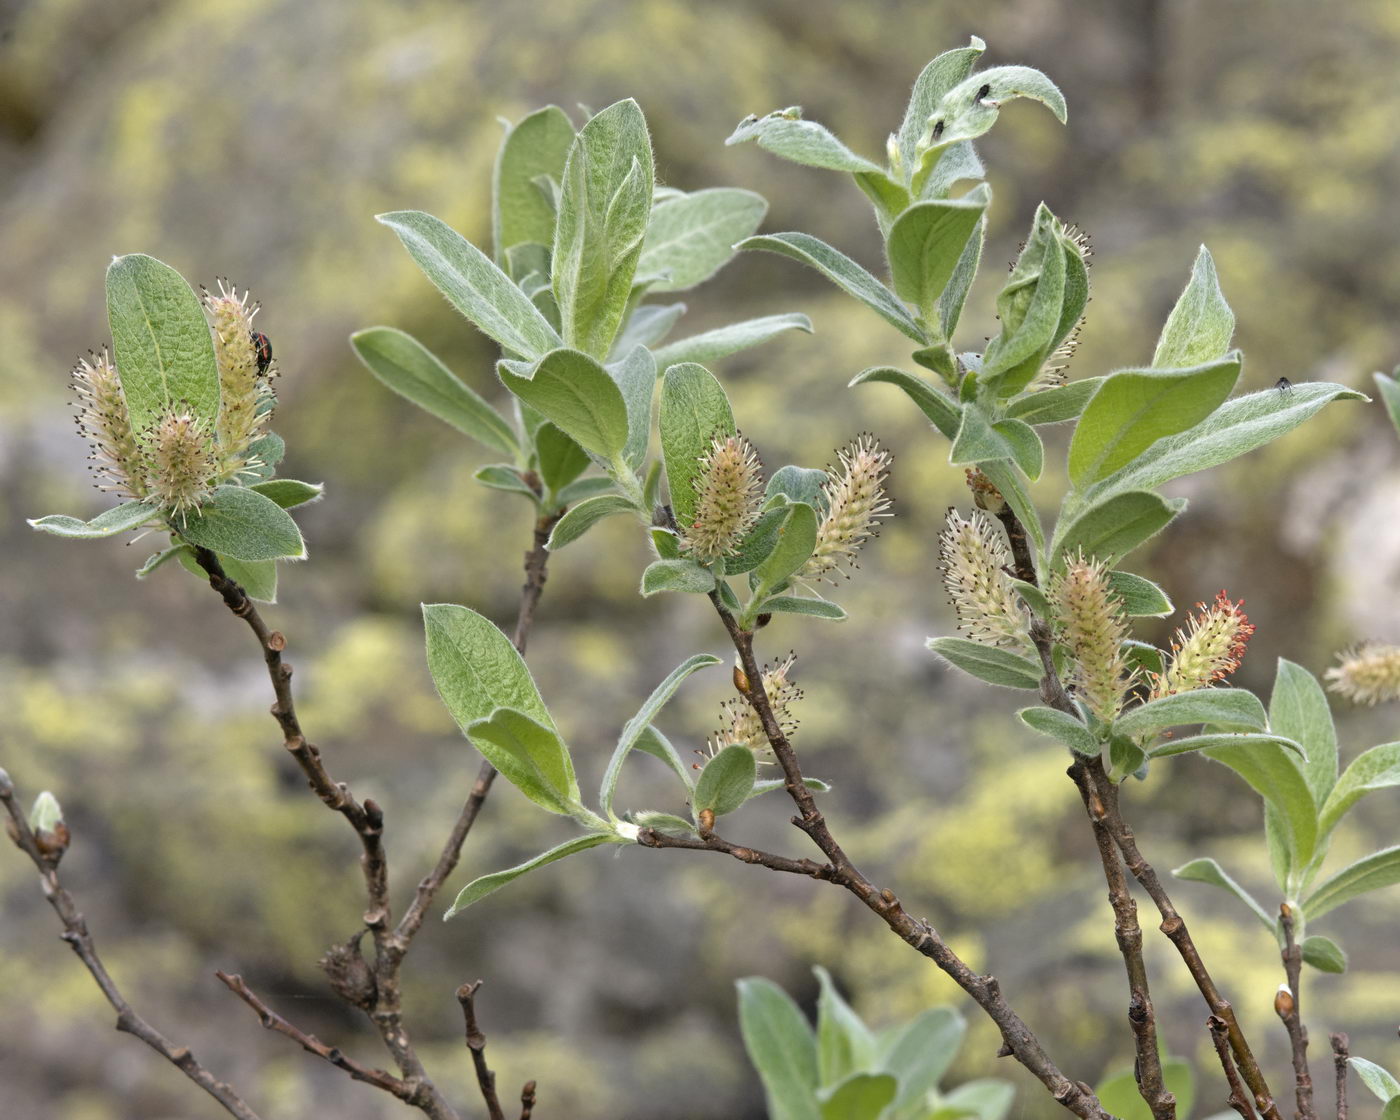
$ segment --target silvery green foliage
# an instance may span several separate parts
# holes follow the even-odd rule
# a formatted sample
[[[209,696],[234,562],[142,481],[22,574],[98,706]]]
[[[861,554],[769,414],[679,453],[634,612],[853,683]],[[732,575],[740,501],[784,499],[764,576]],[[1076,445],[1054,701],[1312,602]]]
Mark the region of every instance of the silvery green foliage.
[[[208,577],[193,560],[195,546],[214,551],[227,574],[239,581],[254,599],[276,601],[276,560],[306,558],[306,548],[296,523],[285,510],[319,499],[322,486],[272,477],[284,451],[281,439],[268,432],[249,446],[250,468],[215,488],[192,510],[163,509],[153,498],[127,501],[86,521],[63,515],[50,515],[29,521],[34,528],[60,536],[86,539],[112,536],[130,530],[147,529],[170,534],[170,547],[151,556],[136,574],[142,579],[172,558],[201,578]],[[216,428],[221,406],[220,382],[210,324],[191,286],[171,267],[143,253],[114,258],[106,277],[107,309],[121,394],[136,441],[149,444],[154,423],[176,405],[211,432]]]
[[[820,984],[815,1031],[793,999],[767,979],[752,977],[738,981],[740,1023],[746,1050],[764,1085],[770,1116],[777,1120],[949,1120],[960,1116],[981,1120],[1003,1120],[1010,1108],[1015,1088],[1001,1079],[975,1080],[947,1090],[940,1086],[963,1041],[967,1023],[952,1006],[932,1007],[907,1023],[876,1031],[867,1026],[841,996],[827,971],[819,966],[814,969]]]

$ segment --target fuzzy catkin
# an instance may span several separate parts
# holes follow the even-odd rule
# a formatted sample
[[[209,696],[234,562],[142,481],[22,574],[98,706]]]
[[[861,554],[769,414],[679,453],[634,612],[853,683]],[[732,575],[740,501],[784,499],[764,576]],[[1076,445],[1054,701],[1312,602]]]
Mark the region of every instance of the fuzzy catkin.
[[[79,430],[89,441],[92,447],[91,459],[100,490],[116,492],[125,498],[140,499],[147,495],[147,466],[143,450],[134,432],[117,371],[105,349],[77,362],[72,372],[72,384],[78,398],[79,412],[77,420]]]
[[[868,538],[876,534],[879,519],[888,516],[889,499],[885,496],[884,483],[891,457],[872,436],[863,435],[839,452],[840,471],[828,469],[828,479],[823,488],[827,509],[818,529],[816,546],[812,555],[796,577],[805,580],[828,579],[843,566],[854,567],[856,554]]]
[[[684,530],[684,547],[699,561],[708,562],[733,553],[758,518],[762,502],[761,464],[751,444],[739,433],[727,436],[716,436],[709,450],[701,460],[701,469],[694,480],[697,501],[693,523]]]
[[[1123,656],[1122,643],[1129,636],[1122,604],[1109,586],[1107,565],[1086,559],[1082,554],[1067,560],[1065,568],[1051,579],[1050,598],[1055,610],[1060,637],[1070,649],[1074,659],[1071,681],[1078,696],[1099,720],[1109,724],[1120,713],[1125,695],[1136,681],[1139,669]]]
[[[967,520],[950,507],[944,531],[940,534],[940,562],[944,586],[959,620],[959,629],[969,639],[991,646],[1015,648],[1031,646],[1028,631],[1029,616],[1021,606],[1006,569],[1010,559],[1005,543],[986,515],[975,509]]]

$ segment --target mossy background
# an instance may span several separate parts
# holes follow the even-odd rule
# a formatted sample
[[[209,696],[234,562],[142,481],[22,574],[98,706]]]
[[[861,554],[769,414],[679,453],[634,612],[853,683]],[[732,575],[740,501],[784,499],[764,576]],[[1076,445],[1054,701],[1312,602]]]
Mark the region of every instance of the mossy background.
[[[237,970],[282,1013],[372,1065],[387,1062],[371,1030],[327,993],[314,960],[355,928],[363,905],[353,836],[311,798],[281,755],[258,653],[215,597],[174,566],[133,584],[150,542],[78,544],[32,534],[24,517],[100,511],[63,403],[72,356],[104,340],[102,272],[114,252],[149,251],[205,284],[222,274],[253,289],[285,375],[276,427],[290,447],[284,474],[327,482],[327,499],[301,512],[312,560],[285,568],[273,623],[288,635],[306,725],[336,774],[385,805],[397,905],[428,866],[479,764],[435,698],[422,655],[418,602],[459,601],[509,624],[530,520],[522,502],[471,482],[484,453],[375,384],[345,344],[349,331],[380,321],[416,332],[478,390],[498,396],[490,346],[429,287],[374,212],[421,207],[484,243],[498,117],[635,95],[649,115],[660,183],[754,187],[772,201],[766,230],[810,229],[875,269],[881,254],[864,199],[841,178],[721,143],[742,116],[798,102],[861,151],[878,154],[924,61],[976,33],[989,41],[988,62],[1038,65],[1067,92],[1068,129],[1033,104],[1012,105],[982,148],[996,195],[988,266],[964,321],[963,347],[990,333],[996,278],[1041,199],[1094,236],[1094,299],[1071,377],[1143,362],[1203,240],[1214,252],[1248,360],[1244,388],[1321,378],[1360,387],[1399,358],[1400,8],[1387,0],[970,0],[482,3],[321,0],[0,0],[0,711],[0,761],[30,796],[47,787],[61,798],[76,839],[63,869],[121,986],[145,1015],[273,1117],[391,1118],[405,1110],[268,1033],[211,975]],[[841,626],[780,616],[761,640],[770,657],[797,648],[805,766],[836,785],[823,804],[853,857],[989,971],[1069,1073],[1090,1081],[1131,1058],[1122,976],[1090,837],[1061,755],[1009,718],[1019,699],[936,667],[922,639],[952,630],[932,559],[944,508],[967,499],[941,441],[892,388],[843,388],[861,367],[906,359],[900,336],[793,263],[755,254],[693,294],[682,334],[743,314],[805,310],[817,327],[716,367],[766,464],[819,463],[858,429],[874,430],[895,452],[896,516],[839,597],[853,617]],[[738,1044],[733,979],[758,972],[813,1000],[812,963],[825,963],[869,1021],[882,1026],[961,993],[838,891],[691,853],[605,850],[545,869],[448,924],[429,922],[405,970],[408,1018],[430,1070],[470,1116],[479,1114],[453,988],[485,976],[479,1008],[504,1093],[539,1079],[539,1117],[715,1120],[763,1116],[761,1093]],[[1159,580],[1182,608],[1227,587],[1259,626],[1240,678],[1265,691],[1281,654],[1321,674],[1337,648],[1358,638],[1400,639],[1400,444],[1378,405],[1339,404],[1268,450],[1176,486],[1192,509],[1132,567]],[[7,1119],[128,1120],[223,1115],[175,1071],[126,1037],[66,947],[26,862],[0,851],[0,1080]],[[588,783],[596,781],[618,728],[671,664],[726,643],[702,601],[634,596],[645,553],[634,531],[610,521],[554,560],[529,658]],[[1208,853],[1271,899],[1257,800],[1226,770],[1186,757],[1127,787],[1126,811],[1160,870]],[[1318,1082],[1330,1085],[1326,1032],[1347,1029],[1356,1053],[1400,1067],[1400,891],[1390,890],[1319,922],[1352,953],[1346,976],[1305,975]],[[1184,883],[1174,893],[1285,1097],[1286,1041],[1270,1007],[1281,973],[1268,934],[1220,892]],[[1167,1046],[1197,1064],[1200,1118],[1226,1107],[1197,996],[1165,941],[1149,935],[1149,964]],[[564,838],[563,826],[502,785],[488,804],[450,889]],[[1016,1117],[1060,1115],[1029,1076],[995,1057],[995,1031],[969,1007],[972,1032],[948,1083],[994,1073],[1017,1081]],[[689,682],[662,724],[686,749],[701,745],[729,688],[718,671]],[[1397,841],[1397,796],[1365,800],[1335,842],[1336,861]],[[756,801],[727,828],[737,839],[802,854],[781,804]],[[1345,757],[1395,736],[1395,710],[1338,707]],[[665,775],[639,758],[619,803],[677,811]],[[1052,467],[1037,492],[1057,495],[1063,474]],[[1353,1116],[1376,1111],[1358,1087]]]

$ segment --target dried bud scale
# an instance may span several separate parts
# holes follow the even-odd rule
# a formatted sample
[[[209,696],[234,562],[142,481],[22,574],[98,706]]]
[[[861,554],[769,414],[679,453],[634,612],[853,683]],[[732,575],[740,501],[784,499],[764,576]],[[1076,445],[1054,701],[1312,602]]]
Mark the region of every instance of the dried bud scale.
[[[1152,675],[1151,699],[1207,687],[1223,679],[1239,667],[1249,639],[1256,629],[1242,609],[1244,601],[1232,602],[1223,589],[1209,606],[1203,602],[1196,603],[1198,613],[1188,617],[1186,628],[1178,628],[1171,644],[1171,659],[1164,673]]]
[[[1339,654],[1339,664],[1328,669],[1324,675],[1330,690],[1346,697],[1355,703],[1373,706],[1380,702],[1400,698],[1400,646],[1371,642],[1356,647]]]
[[[1099,720],[1109,724],[1121,712],[1124,696],[1137,680],[1138,668],[1127,661],[1122,652],[1122,644],[1128,635],[1126,617],[1120,602],[1109,584],[1107,565],[1086,559],[1082,554],[1066,560],[1064,569],[1053,576],[1050,585],[1050,598],[1054,608],[1060,637],[1072,654],[1074,662],[1070,675],[1076,693]]]
[[[985,514],[975,509],[969,519],[965,519],[954,509],[950,507],[945,527],[939,539],[944,588],[959,620],[959,629],[967,638],[987,645],[1012,648],[1029,646],[1028,627],[1029,617],[1021,606],[1006,570],[1010,560],[1004,541]]]
[[[892,458],[871,435],[863,434],[838,453],[840,470],[828,469],[828,479],[823,488],[827,509],[818,529],[815,552],[798,574],[799,579],[828,579],[843,566],[855,567],[855,556],[866,540],[877,534],[878,519],[890,516],[883,484]]]
[[[146,495],[146,465],[141,447],[134,432],[117,371],[105,349],[77,362],[72,371],[72,384],[80,411],[77,420],[79,430],[92,446],[93,469],[98,478],[98,489],[117,492],[121,497],[139,499]]]
[[[701,469],[694,482],[697,499],[693,523],[685,529],[683,545],[697,560],[708,562],[733,553],[758,518],[762,503],[761,464],[751,444],[739,433],[715,437],[708,452],[701,460]]]

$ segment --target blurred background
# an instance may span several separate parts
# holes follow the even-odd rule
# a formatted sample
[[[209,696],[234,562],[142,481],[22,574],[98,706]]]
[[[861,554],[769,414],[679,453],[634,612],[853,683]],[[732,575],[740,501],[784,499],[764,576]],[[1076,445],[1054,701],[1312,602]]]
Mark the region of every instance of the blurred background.
[[[401,1106],[269,1034],[212,976],[237,970],[279,1011],[368,1064],[388,1065],[376,1036],[325,989],[316,958],[356,929],[363,905],[354,837],[285,769],[258,650],[213,594],[175,566],[133,583],[152,542],[66,542],[29,531],[24,517],[100,512],[71,423],[65,374],[77,354],[106,341],[102,274],[113,253],[149,251],[206,285],[221,275],[253,290],[284,374],[276,426],[290,448],[282,474],[327,483],[327,499],[301,512],[312,559],[286,567],[270,622],[288,635],[305,725],[336,775],[385,805],[397,907],[430,864],[479,764],[433,693],[422,654],[419,601],[457,601],[511,624],[531,519],[522,501],[471,481],[486,453],[380,387],[350,354],[346,334],[379,321],[415,332],[477,390],[499,399],[491,345],[446,306],[373,213],[421,207],[485,245],[498,117],[636,96],[650,118],[660,183],[753,187],[772,202],[765,230],[808,229],[878,271],[880,247],[865,200],[846,179],[722,143],[740,117],[795,103],[877,158],[923,63],[977,33],[988,41],[987,63],[1039,66],[1067,93],[1068,129],[1034,103],[1014,103],[981,148],[995,193],[991,240],[959,345],[980,350],[999,276],[1041,199],[1094,238],[1093,298],[1072,378],[1146,361],[1201,241],[1213,250],[1247,358],[1243,389],[1321,378],[1371,390],[1370,373],[1400,361],[1400,7],[1389,0],[1045,0],[410,2],[359,0],[0,0],[0,759],[28,798],[47,787],[60,797],[76,839],[63,867],[113,972],[137,1008],[272,1118],[406,1116]],[[865,365],[908,362],[902,337],[791,261],[756,253],[690,295],[682,335],[746,314],[803,310],[817,327],[716,365],[767,465],[818,463],[861,428],[893,447],[895,516],[839,597],[853,617],[841,626],[780,615],[761,638],[769,657],[796,648],[805,768],[835,785],[822,804],[855,860],[989,971],[1070,1075],[1092,1082],[1131,1058],[1122,972],[1090,834],[1061,753],[1010,718],[1023,699],[939,669],[921,643],[954,627],[932,561],[944,509],[968,500],[943,444],[896,389],[843,387]],[[539,872],[447,925],[430,919],[405,969],[407,1020],[434,1077],[469,1116],[480,1114],[453,989],[484,976],[478,1007],[505,1098],[539,1079],[539,1118],[761,1118],[763,1098],[739,1045],[733,980],[761,973],[811,1005],[821,962],[871,1023],[885,1026],[962,994],[841,892],[696,853],[601,850]],[[1280,655],[1319,673],[1352,640],[1400,640],[1400,444],[1378,404],[1341,403],[1262,452],[1175,486],[1191,510],[1134,563],[1184,608],[1226,587],[1259,626],[1239,679],[1266,692]],[[14,1120],[147,1120],[224,1115],[171,1067],[125,1036],[58,932],[28,861],[0,847],[0,1112]],[[636,598],[643,543],[618,519],[555,558],[528,657],[590,788],[623,722],[671,665],[727,644],[706,604],[686,597]],[[1274,906],[1256,799],[1229,771],[1187,756],[1125,788],[1125,810],[1159,870],[1211,854]],[[1400,1067],[1400,892],[1392,888],[1317,923],[1352,954],[1346,975],[1305,974],[1317,1080],[1330,1086],[1327,1031],[1348,1030],[1355,1054]],[[1291,1109],[1285,1036],[1270,1007],[1281,975],[1270,935],[1221,891],[1178,883],[1175,896]],[[1143,922],[1166,1046],[1197,1065],[1197,1117],[1226,1107],[1199,1000],[1177,959]],[[472,876],[515,863],[570,834],[502,783],[488,804],[443,901]],[[995,1058],[996,1032],[969,1006],[970,1039],[947,1082],[998,1074],[1018,1084],[1015,1117],[1062,1114],[1029,1075]],[[701,746],[730,690],[725,673],[694,677],[660,722],[684,750]],[[1336,839],[1333,865],[1399,839],[1395,791],[1364,800]],[[806,855],[779,802],[758,800],[732,819],[734,839]],[[1338,706],[1344,758],[1396,736],[1396,710]],[[624,780],[623,804],[683,811],[663,769],[640,760]],[[1164,642],[1177,620],[1141,625],[1138,636]],[[1053,465],[1037,489],[1052,504],[1063,478]],[[1376,1111],[1354,1080],[1354,1116]]]

